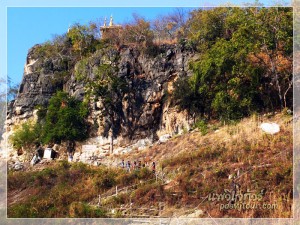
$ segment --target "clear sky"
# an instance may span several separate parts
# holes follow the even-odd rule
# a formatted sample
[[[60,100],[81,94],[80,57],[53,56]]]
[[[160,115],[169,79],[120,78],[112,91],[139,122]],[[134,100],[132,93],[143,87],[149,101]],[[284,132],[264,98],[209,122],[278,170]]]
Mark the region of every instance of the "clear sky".
[[[86,24],[90,21],[105,17],[109,18],[112,13],[114,20],[115,25],[116,24],[132,20],[132,13],[137,13],[150,20],[158,16],[172,12],[176,8],[96,8],[78,8],[74,7],[56,8],[17,8],[13,7],[8,9],[8,47],[7,51],[8,55],[8,76],[11,77],[14,82],[20,82],[22,78],[24,66],[26,59],[27,52],[33,45],[41,43],[51,39],[54,34],[62,34],[67,32],[68,26],[78,22],[81,24]],[[192,8],[187,8],[188,10]]]

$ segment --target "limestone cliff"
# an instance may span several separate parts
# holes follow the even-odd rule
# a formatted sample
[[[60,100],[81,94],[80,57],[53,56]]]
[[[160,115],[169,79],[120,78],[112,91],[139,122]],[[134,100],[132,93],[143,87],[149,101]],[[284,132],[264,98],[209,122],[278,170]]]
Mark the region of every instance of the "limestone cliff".
[[[155,55],[151,55],[147,54],[135,47],[123,46],[118,49],[112,49],[105,51],[97,51],[87,59],[89,62],[85,68],[85,76],[94,77],[94,69],[105,62],[110,57],[107,55],[114,55],[116,65],[118,69],[115,75],[119,77],[125,77],[130,89],[129,93],[123,97],[121,106],[122,117],[118,121],[118,129],[117,136],[127,139],[136,140],[148,137],[154,137],[166,133],[176,133],[189,128],[189,122],[186,112],[180,112],[171,101],[170,96],[172,92],[172,84],[179,76],[190,76],[191,72],[188,68],[188,64],[194,55],[192,51],[179,44],[177,45],[161,45]],[[78,99],[82,100],[85,95],[85,82],[76,80],[76,67],[80,61],[73,60],[67,51],[54,57],[38,57],[36,53],[38,45],[30,49],[27,56],[22,82],[16,100],[10,104],[8,111],[7,122],[8,127],[34,116],[36,106],[41,105],[47,106],[48,101],[55,92],[62,89]],[[89,119],[92,124],[96,124],[97,130],[93,132],[92,136],[101,136],[108,132],[109,123],[109,119],[100,119],[99,105],[102,102],[90,102],[90,114]]]

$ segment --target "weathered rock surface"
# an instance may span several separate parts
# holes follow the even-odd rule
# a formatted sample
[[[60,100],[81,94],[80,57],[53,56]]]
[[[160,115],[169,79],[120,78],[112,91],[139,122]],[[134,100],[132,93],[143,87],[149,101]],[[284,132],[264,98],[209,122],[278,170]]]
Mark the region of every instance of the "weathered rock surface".
[[[159,139],[159,136],[169,133],[179,133],[184,129],[189,129],[190,121],[188,121],[186,112],[179,112],[168,97],[172,92],[172,84],[178,77],[191,75],[191,71],[188,70],[188,64],[190,59],[194,56],[192,52],[180,45],[161,45],[159,53],[155,56],[151,56],[142,53],[138,50],[134,48],[126,46],[117,51],[114,50],[108,54],[115,54],[118,59],[116,63],[118,69],[117,76],[125,78],[130,90],[123,98],[120,106],[120,112],[116,127],[116,135],[124,142],[124,146],[128,145],[128,140],[135,140],[144,139],[150,137],[155,140]],[[32,117],[36,114],[35,107],[39,105],[46,105],[53,94],[59,90],[64,90],[81,101],[84,97],[86,83],[77,81],[75,74],[76,66],[68,61],[68,55],[51,58],[36,58],[35,53],[35,49],[39,46],[35,46],[28,51],[27,62],[25,66],[23,78],[16,101],[10,103],[8,113],[6,125],[9,127],[25,119]],[[93,135],[98,136],[108,136],[108,132],[110,125],[110,121],[108,118],[100,119],[100,108],[101,102],[97,102],[90,105],[91,112],[89,118],[90,123],[96,123],[98,128]],[[97,67],[105,62],[103,53],[97,51],[88,59],[89,63],[86,69],[86,75],[93,79],[95,76],[94,72]],[[146,144],[140,142],[138,148],[144,148]],[[58,79],[60,74],[64,74],[63,79]]]
[[[29,50],[27,57],[23,76],[22,81],[20,85],[18,93],[17,98],[8,105],[6,125],[9,126],[18,123],[24,119],[27,119],[34,116],[35,107],[40,105],[42,106],[46,106],[49,100],[53,95],[57,91],[62,89],[62,84],[57,81],[57,76],[58,72],[67,71],[69,70],[66,66],[62,66],[63,62],[57,58],[35,58],[35,52],[39,45],[37,45]]]

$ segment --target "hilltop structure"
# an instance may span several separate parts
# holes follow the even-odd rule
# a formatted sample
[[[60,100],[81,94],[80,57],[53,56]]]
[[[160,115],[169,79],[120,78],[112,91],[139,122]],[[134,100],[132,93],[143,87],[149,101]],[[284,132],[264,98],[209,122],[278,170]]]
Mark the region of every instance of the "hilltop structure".
[[[120,25],[115,25],[113,22],[113,18],[111,14],[109,25],[107,26],[106,22],[106,18],[105,17],[104,24],[104,25],[100,27],[100,30],[101,38],[108,38],[112,36],[109,34],[118,34],[122,28],[122,26]]]

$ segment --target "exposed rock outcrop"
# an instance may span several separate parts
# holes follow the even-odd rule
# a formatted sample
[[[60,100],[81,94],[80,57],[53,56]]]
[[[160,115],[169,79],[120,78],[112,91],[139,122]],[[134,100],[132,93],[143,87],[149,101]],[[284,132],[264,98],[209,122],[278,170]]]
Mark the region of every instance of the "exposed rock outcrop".
[[[172,92],[172,84],[179,76],[190,76],[192,72],[188,70],[188,62],[194,56],[192,52],[180,45],[161,45],[158,52],[155,56],[151,56],[142,52],[136,48],[124,46],[118,50],[102,51],[97,51],[87,59],[88,61],[85,71],[85,75],[93,79],[95,78],[95,69],[102,64],[107,63],[108,58],[107,54],[114,55],[116,60],[114,63],[118,68],[116,76],[126,79],[130,91],[124,95],[120,107],[120,118],[117,119],[116,134],[123,141],[137,140],[149,137],[156,139],[161,135],[168,133],[177,133],[185,129],[189,129],[190,122],[186,112],[180,112],[171,102],[169,97]],[[36,57],[35,51],[38,45],[30,49],[27,58],[22,82],[16,100],[9,105],[7,120],[7,126],[9,127],[23,120],[34,116],[36,106],[41,105],[45,106],[53,94],[59,90],[63,90],[80,100],[84,99],[86,84],[82,81],[78,81],[75,74],[76,70],[76,62],[70,62],[68,54],[50,58],[44,57],[42,58]],[[100,108],[101,102],[92,102],[90,106],[90,112],[89,121],[97,124],[97,129],[94,135],[107,135],[110,126],[110,122],[109,118],[100,119]]]

